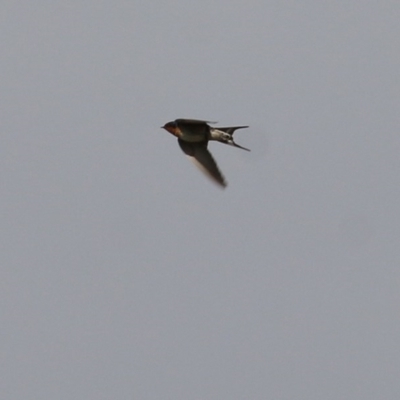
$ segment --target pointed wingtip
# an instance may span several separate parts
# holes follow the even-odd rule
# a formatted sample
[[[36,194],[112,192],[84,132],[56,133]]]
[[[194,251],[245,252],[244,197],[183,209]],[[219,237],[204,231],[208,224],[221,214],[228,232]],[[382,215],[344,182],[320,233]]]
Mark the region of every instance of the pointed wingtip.
[[[194,143],[186,142],[178,138],[178,143],[181,149],[200,170],[207,175],[215,184],[224,189],[227,185],[226,181],[223,175],[219,169],[213,157],[207,148],[207,143]]]

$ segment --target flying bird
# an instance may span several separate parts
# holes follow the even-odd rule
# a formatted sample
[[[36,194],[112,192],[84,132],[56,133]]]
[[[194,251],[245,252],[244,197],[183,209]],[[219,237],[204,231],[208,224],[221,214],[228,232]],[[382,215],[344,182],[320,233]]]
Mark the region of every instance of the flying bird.
[[[214,159],[207,147],[210,140],[217,141],[226,144],[248,151],[250,150],[235,143],[233,139],[233,134],[237,129],[248,128],[248,126],[222,127],[212,127],[208,124],[214,124],[215,122],[191,119],[176,119],[175,121],[167,122],[162,128],[178,138],[178,143],[183,152],[207,175],[218,184],[223,187],[228,186]]]

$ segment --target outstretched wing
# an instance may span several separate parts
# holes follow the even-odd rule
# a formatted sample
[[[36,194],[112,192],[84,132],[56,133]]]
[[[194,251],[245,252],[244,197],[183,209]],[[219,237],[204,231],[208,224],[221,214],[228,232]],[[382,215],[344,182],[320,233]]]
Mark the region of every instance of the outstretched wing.
[[[207,146],[207,142],[195,143],[191,143],[183,141],[179,139],[178,140],[179,145],[184,153],[189,156],[193,163],[216,183],[223,187],[227,186],[226,182],[209,150],[208,152]]]

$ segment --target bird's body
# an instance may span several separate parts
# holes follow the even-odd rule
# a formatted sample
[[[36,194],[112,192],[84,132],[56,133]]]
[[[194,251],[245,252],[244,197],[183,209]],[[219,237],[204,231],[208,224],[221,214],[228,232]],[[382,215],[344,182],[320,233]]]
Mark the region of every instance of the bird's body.
[[[250,150],[236,144],[233,139],[233,134],[235,130],[249,127],[243,126],[216,128],[209,126],[213,122],[199,120],[187,119],[178,119],[167,123],[161,128],[163,128],[178,138],[178,142],[183,152],[191,158],[193,162],[217,183],[225,188],[226,182],[210,152],[208,151],[207,146],[209,141],[216,141],[249,151]]]

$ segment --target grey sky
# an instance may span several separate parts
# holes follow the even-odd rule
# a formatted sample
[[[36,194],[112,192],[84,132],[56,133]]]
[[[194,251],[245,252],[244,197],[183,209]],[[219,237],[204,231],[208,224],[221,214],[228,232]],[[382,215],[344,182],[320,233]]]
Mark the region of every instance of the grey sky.
[[[400,3],[396,1],[180,1],[3,1],[0,7],[1,60],[0,233],[0,325],[0,391],[2,399],[90,399],[279,400],[400,399],[400,134]],[[251,125],[235,135],[238,143],[253,150],[249,153],[213,142],[209,146],[229,184],[227,190],[219,190],[186,159],[173,137],[159,127],[166,122],[179,117],[215,120],[222,125]]]

